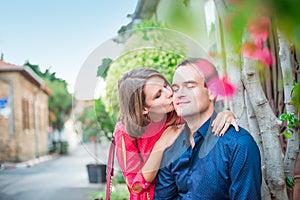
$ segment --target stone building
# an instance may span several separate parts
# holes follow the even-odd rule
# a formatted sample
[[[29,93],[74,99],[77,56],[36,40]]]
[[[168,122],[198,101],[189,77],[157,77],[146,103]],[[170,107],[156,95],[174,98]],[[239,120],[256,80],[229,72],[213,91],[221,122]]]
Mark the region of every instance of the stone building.
[[[18,66],[4,62],[0,59],[0,162],[14,162],[25,161],[44,155],[48,153],[48,102],[48,96],[51,91],[44,83],[42,79],[32,70],[26,66]]]

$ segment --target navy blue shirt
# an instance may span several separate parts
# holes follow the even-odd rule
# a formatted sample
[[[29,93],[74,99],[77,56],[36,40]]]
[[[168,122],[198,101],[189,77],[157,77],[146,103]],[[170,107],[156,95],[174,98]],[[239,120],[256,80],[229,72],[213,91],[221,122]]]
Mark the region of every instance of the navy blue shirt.
[[[234,127],[230,127],[223,137],[215,137],[211,132],[210,124],[211,120],[209,119],[194,133],[195,147],[191,148],[189,140],[189,131],[187,125],[181,134],[172,146],[165,151],[161,168],[158,174],[158,181],[155,188],[155,199],[217,199],[261,199],[261,163],[259,150],[257,145],[250,134],[245,129],[241,128],[239,132],[235,131]]]

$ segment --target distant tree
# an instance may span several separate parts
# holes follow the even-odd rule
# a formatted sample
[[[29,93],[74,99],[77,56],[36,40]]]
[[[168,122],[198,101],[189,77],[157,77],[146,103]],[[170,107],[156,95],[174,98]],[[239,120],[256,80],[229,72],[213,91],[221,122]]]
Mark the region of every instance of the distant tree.
[[[48,103],[49,109],[49,123],[53,128],[54,129],[59,131],[60,133],[62,129],[63,129],[65,121],[67,120],[72,108],[72,97],[70,93],[68,92],[67,88],[67,84],[65,80],[56,77],[55,72],[51,73],[49,69],[48,69],[44,72],[41,71],[38,65],[31,64],[28,60],[24,65],[29,67],[38,75],[43,79],[48,87],[52,90],[52,94],[49,97]]]
[[[93,142],[100,142],[100,132],[101,130],[100,123],[98,123],[96,113],[94,109],[94,106],[88,106],[84,108],[82,113],[79,115],[78,116],[76,120],[81,123],[80,124],[81,130],[83,134],[84,140],[85,141],[87,140]]]
[[[106,108],[104,104],[101,99],[97,99],[96,101],[95,99],[95,109],[97,120],[99,124],[101,129],[104,133],[104,136],[108,139],[110,140],[112,138],[112,134],[114,129],[114,122],[112,118],[106,110]]]

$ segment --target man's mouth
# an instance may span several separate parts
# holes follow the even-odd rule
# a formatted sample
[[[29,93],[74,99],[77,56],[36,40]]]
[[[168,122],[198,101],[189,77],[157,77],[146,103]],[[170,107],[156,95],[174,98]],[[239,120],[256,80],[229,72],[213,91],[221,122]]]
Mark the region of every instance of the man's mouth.
[[[181,106],[185,105],[189,103],[188,101],[180,101],[182,102],[177,102],[176,104],[177,106]]]

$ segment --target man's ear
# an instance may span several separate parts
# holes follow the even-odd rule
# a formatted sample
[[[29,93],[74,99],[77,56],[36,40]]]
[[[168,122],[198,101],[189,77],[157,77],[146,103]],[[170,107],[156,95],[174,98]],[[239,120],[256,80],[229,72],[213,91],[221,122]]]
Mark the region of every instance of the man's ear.
[[[212,102],[213,101],[217,98],[217,94],[216,94],[212,91],[209,89],[208,90],[209,98]]]
[[[149,109],[145,107],[143,109],[143,115],[145,115],[149,113]]]

